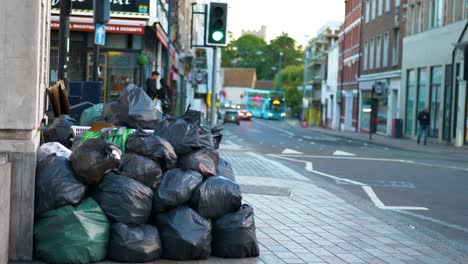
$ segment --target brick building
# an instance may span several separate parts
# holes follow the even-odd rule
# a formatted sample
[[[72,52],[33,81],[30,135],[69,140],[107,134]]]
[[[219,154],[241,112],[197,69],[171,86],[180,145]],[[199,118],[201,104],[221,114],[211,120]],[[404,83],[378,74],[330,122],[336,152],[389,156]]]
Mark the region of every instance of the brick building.
[[[357,79],[359,75],[360,51],[360,40],[362,17],[362,7],[361,0],[349,0],[345,2],[345,20],[343,25],[340,30],[339,39],[339,48],[340,52],[339,57],[338,90],[336,98],[337,102],[341,102],[340,113],[340,129],[354,131],[358,128],[358,84]]]
[[[399,106],[398,98],[401,84],[402,40],[405,35],[405,13],[407,0],[363,0],[363,4],[362,8],[364,16],[364,20],[361,27],[361,48],[362,60],[360,64],[359,91],[359,130],[368,132],[370,125],[371,115],[374,122],[372,126],[372,131],[390,136],[392,129],[392,119],[396,117]],[[372,88],[377,85],[380,86],[380,90],[372,96]],[[372,104],[372,113],[367,111],[371,109]]]

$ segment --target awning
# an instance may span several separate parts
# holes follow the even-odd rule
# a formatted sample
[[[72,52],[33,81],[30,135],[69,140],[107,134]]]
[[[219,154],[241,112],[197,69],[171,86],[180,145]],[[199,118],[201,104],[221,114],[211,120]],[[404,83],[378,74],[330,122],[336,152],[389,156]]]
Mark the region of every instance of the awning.
[[[106,25],[106,32],[110,33],[127,34],[144,34],[146,24],[146,20],[124,19],[111,19]],[[94,32],[94,25],[92,17],[84,17],[70,16],[70,31]],[[59,16],[51,16],[51,30],[58,30],[60,25],[59,22]]]

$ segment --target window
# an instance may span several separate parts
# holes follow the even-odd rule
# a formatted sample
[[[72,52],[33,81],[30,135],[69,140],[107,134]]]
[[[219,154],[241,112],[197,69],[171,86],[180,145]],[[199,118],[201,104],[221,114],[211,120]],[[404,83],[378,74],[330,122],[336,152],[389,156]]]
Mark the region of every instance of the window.
[[[385,11],[388,12],[390,11],[391,0],[385,0]]]
[[[376,6],[377,6],[376,4],[376,0],[372,0],[371,15],[371,19],[375,19],[376,15]]]
[[[415,92],[416,78],[416,74],[415,70],[409,70],[407,76],[407,85],[406,108],[405,129],[406,134],[411,135],[412,135],[413,131],[413,122],[415,118],[414,109]]]
[[[464,19],[468,18],[468,0],[464,0],[463,2],[462,13],[462,19]]]
[[[430,22],[429,20],[430,28],[436,28],[442,26],[443,18],[443,14],[444,0],[430,0],[430,18],[429,16]]]
[[[395,0],[395,7],[398,7],[400,4],[400,0]]]
[[[375,65],[376,63],[376,69],[380,68],[381,66],[381,61],[382,51],[381,53],[382,45],[382,41],[381,36],[379,36],[377,37],[376,50],[376,60]]]
[[[368,68],[368,43],[369,42],[365,41],[364,46],[364,50],[363,54],[364,58],[364,62],[363,64],[364,70],[365,72]]]
[[[419,69],[418,70],[418,76],[417,95],[417,113],[418,113],[423,110],[426,106],[427,88],[426,89],[427,80],[427,76],[426,72],[427,72],[425,68],[421,68]]]
[[[378,2],[378,16],[382,16],[383,12],[383,1],[385,0],[377,0]]]
[[[443,70],[441,66],[436,67],[431,67],[430,94],[430,115],[431,119],[430,126],[430,136],[437,137],[439,133],[439,126],[438,122],[439,118],[439,112],[441,104],[442,96],[442,89],[441,87]]]
[[[370,0],[366,0],[366,7],[365,22],[367,23],[369,22],[370,14]]]
[[[420,17],[420,9],[421,5],[419,3],[412,8],[413,12],[412,25],[412,33],[414,34],[419,33],[420,25],[421,24]]]
[[[387,67],[389,63],[388,64],[389,54],[389,34],[387,31],[384,35],[384,39],[383,56],[383,67]]]
[[[399,60],[399,47],[400,37],[399,30],[396,29],[394,32],[393,44],[392,53],[392,63],[393,65],[397,65]]]
[[[370,52],[369,59],[370,59],[369,64],[369,68],[371,71],[374,67],[374,53],[375,55],[374,50],[375,46],[374,45],[374,39],[371,39],[370,42],[370,49],[369,47]]]

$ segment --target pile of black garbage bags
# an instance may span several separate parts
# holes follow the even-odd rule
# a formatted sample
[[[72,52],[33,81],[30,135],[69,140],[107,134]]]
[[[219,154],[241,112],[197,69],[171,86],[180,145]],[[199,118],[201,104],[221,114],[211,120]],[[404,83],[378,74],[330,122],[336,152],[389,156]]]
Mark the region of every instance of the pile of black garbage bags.
[[[88,263],[109,259],[114,261],[131,263],[148,262],[163,258],[173,260],[199,260],[215,256],[225,258],[242,258],[259,256],[259,250],[256,238],[253,207],[242,203],[242,195],[230,164],[219,156],[217,149],[222,136],[219,128],[211,130],[202,112],[189,110],[181,116],[174,117],[154,112],[151,100],[146,100],[139,88],[135,88],[125,95],[130,106],[136,99],[127,94],[135,95],[147,105],[138,105],[141,111],[134,110],[130,116],[127,110],[113,111],[117,115],[124,112],[122,120],[118,115],[111,123],[138,128],[143,121],[151,119],[153,133],[146,133],[142,130],[138,130],[127,138],[124,153],[115,145],[101,138],[82,141],[78,138],[73,138],[73,150],[68,150],[69,142],[53,136],[39,150],[36,176],[35,239],[35,256],[49,263]],[[74,122],[67,117],[63,117],[61,123],[60,129],[66,131]],[[117,108],[120,101],[104,104],[103,118],[106,107]]]

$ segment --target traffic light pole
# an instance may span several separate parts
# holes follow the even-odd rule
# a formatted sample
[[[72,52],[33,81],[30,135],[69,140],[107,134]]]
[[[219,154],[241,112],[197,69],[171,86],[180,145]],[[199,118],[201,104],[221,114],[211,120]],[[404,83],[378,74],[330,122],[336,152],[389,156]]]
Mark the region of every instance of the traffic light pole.
[[[71,0],[61,0],[60,3],[60,13],[59,36],[59,61],[58,76],[58,80],[63,80],[67,88],[68,86],[68,65],[69,49],[69,45],[70,33],[69,24],[71,9]]]
[[[219,47],[215,46],[213,49],[213,66],[212,77],[211,98],[211,126],[212,128],[216,126],[217,122],[216,107],[216,89],[217,77],[216,79],[217,73],[217,64],[218,51]]]

